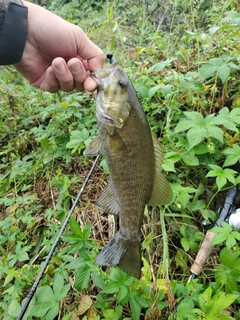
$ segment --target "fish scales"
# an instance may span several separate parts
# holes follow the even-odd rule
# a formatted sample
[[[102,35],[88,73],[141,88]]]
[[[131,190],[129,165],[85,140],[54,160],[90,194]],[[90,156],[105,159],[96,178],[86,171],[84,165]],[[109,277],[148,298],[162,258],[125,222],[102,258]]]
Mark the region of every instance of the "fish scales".
[[[158,164],[154,150],[154,146],[157,142],[153,140],[150,128],[145,115],[137,97],[136,93],[123,69],[116,62],[108,67],[92,74],[93,78],[98,82],[98,91],[96,101],[96,113],[99,131],[99,136],[93,140],[85,151],[85,155],[91,155],[103,152],[109,169],[110,179],[110,184],[97,201],[98,206],[103,210],[109,213],[119,214],[120,227],[119,230],[98,255],[95,262],[96,264],[109,266],[113,265],[117,265],[126,272],[138,278],[140,277],[141,269],[141,245],[140,234],[144,211],[145,207],[149,202],[156,187],[158,192],[162,192],[166,200],[159,200],[162,202],[170,201],[172,196],[170,187],[160,172],[157,174],[163,182],[158,186],[163,190],[158,190],[156,175]],[[153,197],[153,203],[160,202]],[[158,149],[158,154],[161,154]]]

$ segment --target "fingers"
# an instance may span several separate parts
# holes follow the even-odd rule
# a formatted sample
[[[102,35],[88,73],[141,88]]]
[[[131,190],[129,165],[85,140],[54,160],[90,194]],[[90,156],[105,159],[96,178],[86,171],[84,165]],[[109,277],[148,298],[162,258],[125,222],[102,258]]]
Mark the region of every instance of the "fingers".
[[[74,89],[76,89],[78,91],[83,91],[83,84],[87,76],[86,70],[85,69],[81,61],[82,60],[80,60],[76,58],[73,58],[68,61],[67,65],[72,74],[74,82]]]
[[[73,90],[82,91],[85,89],[91,91],[96,89],[97,85],[95,81],[91,78],[89,73],[85,69],[82,62],[77,58],[71,58],[67,64],[63,58],[57,58],[53,60],[52,65],[46,71],[45,78],[40,87],[43,90],[50,91],[48,92],[54,93],[60,90],[67,92],[69,92]],[[85,80],[86,82],[86,88],[85,85]]]
[[[102,68],[103,61],[100,54],[100,59],[95,57],[92,58],[87,61],[82,61],[78,58],[74,58],[70,59],[67,63],[64,59],[59,57],[54,59],[51,66],[47,68],[44,79],[41,83],[40,87],[41,89],[49,92],[54,93],[60,90],[67,92],[74,90],[81,91],[85,90],[92,91],[97,88],[97,84],[90,75],[90,72],[85,70],[97,71]]]
[[[55,58],[52,62],[52,69],[56,78],[57,79],[59,83],[59,87],[62,91],[69,92],[73,90],[74,88],[74,82],[73,75],[69,69],[64,59],[62,58]]]
[[[66,63],[64,59],[62,58],[57,58],[52,61],[52,65],[46,69],[45,75],[43,80],[42,80],[40,85],[40,89],[53,93],[57,92],[59,89],[63,91],[68,92],[72,91],[74,88],[74,81],[73,76]]]

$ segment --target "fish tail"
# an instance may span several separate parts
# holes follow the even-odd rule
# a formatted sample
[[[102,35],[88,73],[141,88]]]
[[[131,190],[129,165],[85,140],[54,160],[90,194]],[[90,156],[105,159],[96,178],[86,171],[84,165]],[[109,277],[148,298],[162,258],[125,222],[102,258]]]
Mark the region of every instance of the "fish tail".
[[[122,270],[130,275],[140,279],[141,271],[141,242],[137,240],[127,240],[123,238],[119,230],[110,240],[107,244],[98,255],[95,260],[95,264],[102,266],[119,266]]]

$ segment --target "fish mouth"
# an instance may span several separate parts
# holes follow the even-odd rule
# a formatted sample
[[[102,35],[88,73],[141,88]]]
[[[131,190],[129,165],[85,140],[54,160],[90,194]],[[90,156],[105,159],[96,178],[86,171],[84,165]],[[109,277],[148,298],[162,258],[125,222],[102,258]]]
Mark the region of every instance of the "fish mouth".
[[[120,67],[119,66],[117,62],[115,62],[113,63],[107,67],[102,69],[100,69],[97,71],[90,71],[90,74],[91,76],[98,84],[102,81],[106,81],[106,79],[111,78],[116,70]]]
[[[91,76],[97,83],[99,85],[100,80],[98,76],[98,72],[96,72],[90,71],[90,74]]]

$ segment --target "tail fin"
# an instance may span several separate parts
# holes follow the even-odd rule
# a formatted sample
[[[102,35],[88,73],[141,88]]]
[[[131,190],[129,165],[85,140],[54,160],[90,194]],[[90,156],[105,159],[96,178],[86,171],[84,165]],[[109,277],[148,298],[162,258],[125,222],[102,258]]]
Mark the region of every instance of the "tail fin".
[[[137,278],[140,278],[141,272],[141,245],[140,241],[125,240],[118,231],[110,240],[107,244],[102,250],[96,258],[95,264],[103,266],[118,266],[125,272]]]

